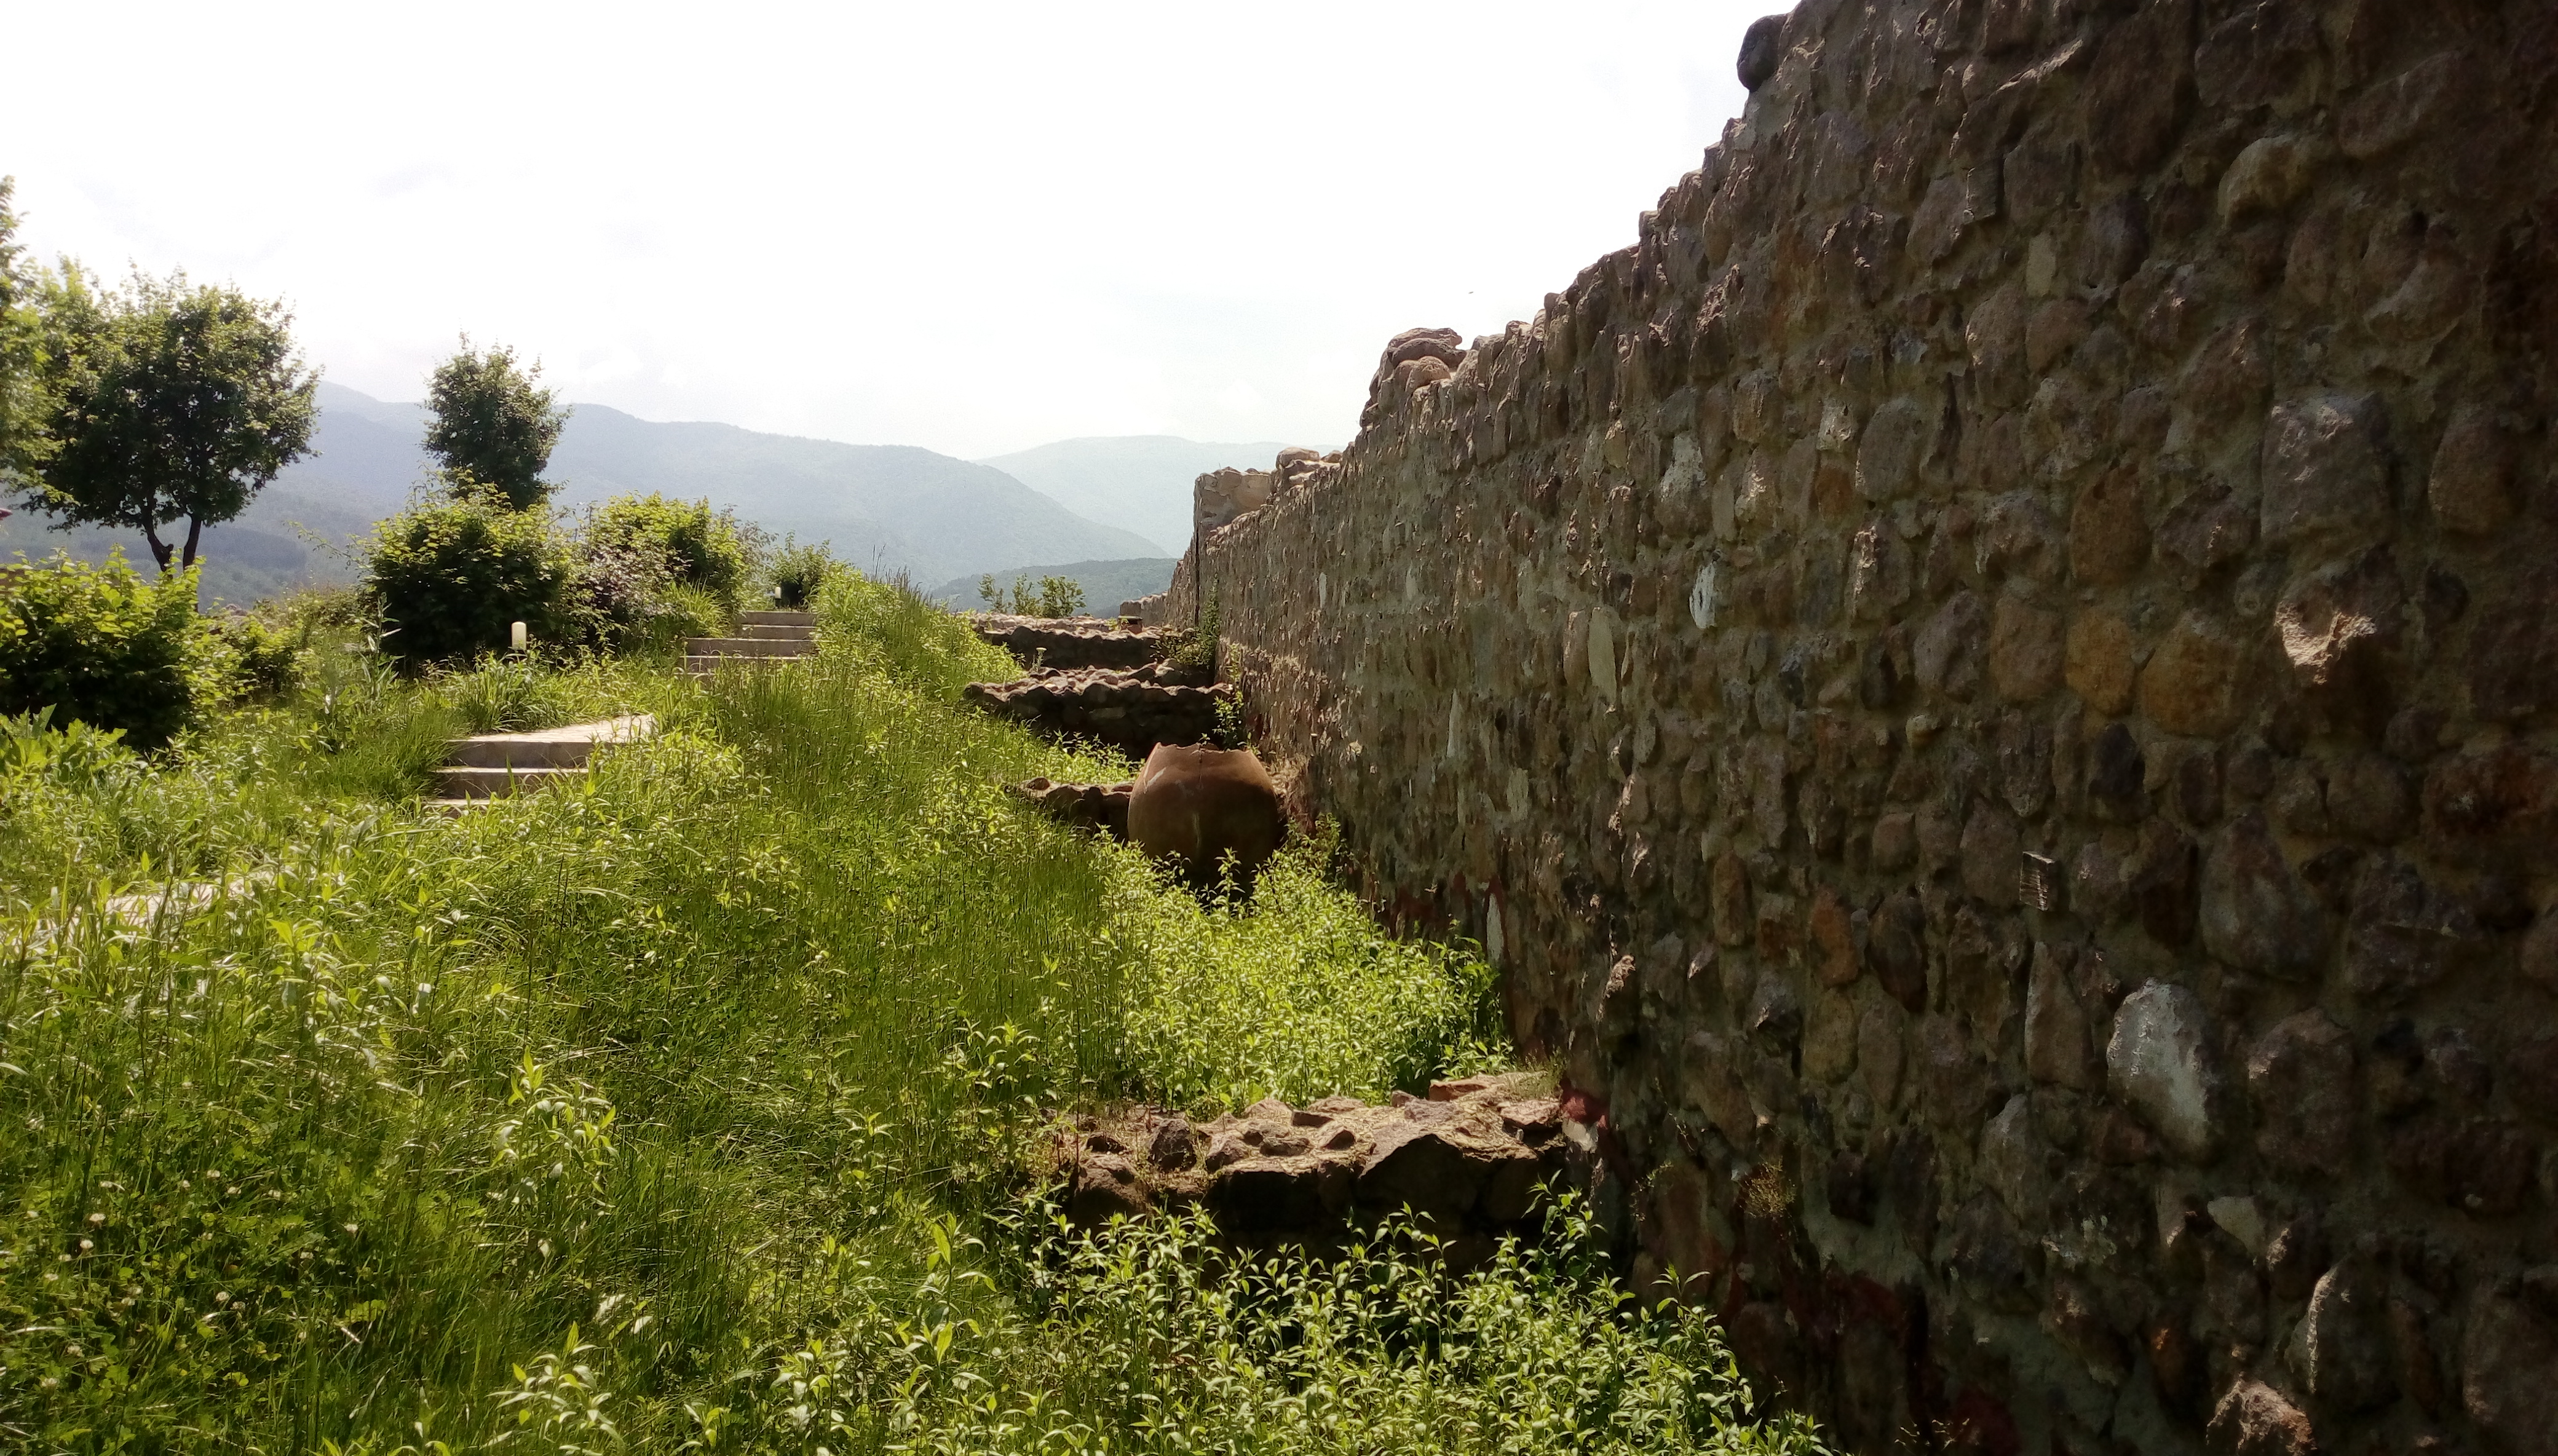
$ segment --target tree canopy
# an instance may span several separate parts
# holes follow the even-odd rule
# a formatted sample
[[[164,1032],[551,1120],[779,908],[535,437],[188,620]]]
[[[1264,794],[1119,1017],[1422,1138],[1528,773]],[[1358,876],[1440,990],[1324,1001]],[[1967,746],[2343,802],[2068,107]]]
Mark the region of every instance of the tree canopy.
[[[427,402],[432,416],[425,439],[426,447],[440,458],[458,496],[493,490],[516,510],[528,509],[547,499],[553,487],[539,480],[570,412],[554,402],[553,391],[538,386],[539,364],[519,368],[512,349],[495,345],[484,354],[473,349],[466,335],[458,352],[434,370]]]
[[[14,178],[0,177],[0,478],[31,467],[43,454],[48,438],[43,429],[41,328],[34,305],[38,289],[16,237],[17,221],[13,208]]]
[[[123,290],[105,291],[74,263],[46,278],[43,303],[43,415],[50,441],[50,457],[31,463],[40,507],[72,523],[140,529],[163,572],[195,564],[204,525],[234,518],[283,466],[307,452],[316,419],[316,372],[305,365],[289,337],[290,314],[281,303],[251,299],[230,286],[191,285],[182,271],[163,281],[137,274]],[[188,526],[182,545],[174,547],[161,531],[181,520]]]

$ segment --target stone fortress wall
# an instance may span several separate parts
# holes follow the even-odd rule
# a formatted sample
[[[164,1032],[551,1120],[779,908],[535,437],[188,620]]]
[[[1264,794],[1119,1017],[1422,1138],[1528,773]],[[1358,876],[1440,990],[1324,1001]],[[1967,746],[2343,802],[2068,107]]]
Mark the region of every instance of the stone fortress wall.
[[[2558,392],[2558,6],[2531,0],[1810,0],[1752,32],[1747,111],[1615,252],[1497,337],[1414,331],[1390,346],[1353,443],[1222,485],[1163,616],[1187,623],[1206,581],[1258,741],[1305,810],[1338,815],[1381,902],[1487,946],[1525,1045],[1556,1057],[1638,1272],[1718,1306],[1748,1369],[1780,1383],[1853,1450],[2558,1453],[2558,493],[2548,440]]]

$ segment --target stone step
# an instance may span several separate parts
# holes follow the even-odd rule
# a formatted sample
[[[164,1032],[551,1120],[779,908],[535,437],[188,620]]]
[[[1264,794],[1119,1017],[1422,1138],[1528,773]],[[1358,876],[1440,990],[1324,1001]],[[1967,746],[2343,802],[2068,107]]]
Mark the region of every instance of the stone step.
[[[587,771],[582,768],[444,767],[436,770],[436,779],[446,798],[481,800],[514,796],[584,777]]]
[[[791,639],[735,638],[697,638],[686,640],[687,656],[796,656],[808,655],[814,651],[813,641]]]
[[[523,733],[483,735],[451,741],[447,762],[455,767],[490,769],[575,769],[587,766],[595,749],[638,741],[653,734],[653,718],[640,714]]]
[[[815,641],[816,629],[811,626],[762,624],[748,623],[741,630],[747,639],[811,643]]]
[[[801,659],[810,655],[753,655],[696,654],[685,656],[683,670],[691,676],[704,677],[713,675],[724,667],[751,669],[776,666]]]
[[[814,628],[816,624],[815,612],[804,610],[758,610],[742,612],[740,618],[742,624],[749,627],[762,626]]]

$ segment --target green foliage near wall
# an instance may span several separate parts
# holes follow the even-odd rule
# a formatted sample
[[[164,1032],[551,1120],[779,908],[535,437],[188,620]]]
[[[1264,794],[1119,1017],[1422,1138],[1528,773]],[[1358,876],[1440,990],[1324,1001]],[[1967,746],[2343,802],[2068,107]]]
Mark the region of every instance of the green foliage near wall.
[[[118,557],[94,566],[59,555],[40,567],[0,568],[0,716],[22,716],[50,709],[54,723],[81,722],[101,730],[121,731],[137,748],[158,748],[184,728],[213,690],[198,633],[193,572],[182,572],[156,582],[144,578]]]
[[[1035,587],[1027,577],[1016,578],[1010,585],[1009,593],[999,586],[994,575],[990,573],[980,576],[978,592],[988,611],[1047,618],[1066,618],[1081,614],[1086,597],[1081,585],[1069,577],[1053,574],[1041,576]]]

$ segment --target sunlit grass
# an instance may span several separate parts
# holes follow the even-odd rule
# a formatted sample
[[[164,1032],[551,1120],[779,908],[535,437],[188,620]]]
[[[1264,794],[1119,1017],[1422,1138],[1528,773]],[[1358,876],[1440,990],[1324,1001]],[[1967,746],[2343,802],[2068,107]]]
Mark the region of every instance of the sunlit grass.
[[[957,686],[1010,663],[908,593],[852,580],[829,589],[819,658],[695,681],[650,662],[549,663],[516,682],[397,681],[353,653],[320,662],[291,703],[229,715],[155,762],[114,755],[0,774],[0,1447],[68,1451],[773,1450],[1375,1449],[1385,1432],[1437,1430],[1431,1449],[1559,1449],[1579,1443],[1504,1409],[1684,1410],[1680,1425],[1615,1420],[1605,1444],[1719,1443],[1732,1383],[1694,1323],[1634,1321],[1593,1265],[1511,1265],[1467,1288],[1476,1336],[1580,1345],[1579,1363],[1519,1391],[1392,1341],[1347,1340],[1313,1364],[1272,1344],[1313,1267],[1221,1274],[1194,1229],[1085,1247],[1021,1213],[1021,1150],[1048,1111],[1124,1096],[1226,1102],[1415,1086],[1458,1060],[1483,1058],[1485,971],[1462,954],[1385,938],[1306,853],[1266,878],[1253,905],[1205,908],[1124,850],[1036,817],[996,791],[1004,779],[1119,777],[1127,765],[1072,755],[956,708]],[[647,710],[660,736],[602,758],[590,781],[447,819],[416,806],[424,773],[488,701],[529,704],[522,722]],[[1123,1380],[1160,1348],[1153,1300],[1214,1361],[1168,1366],[1136,1404]],[[1310,1380],[1377,1409],[1374,1422],[1300,1418]],[[109,897],[177,880],[211,887],[144,916]],[[1361,1274],[1391,1291],[1421,1277],[1383,1255]],[[1597,1370],[1639,1400],[1572,1396]]]

